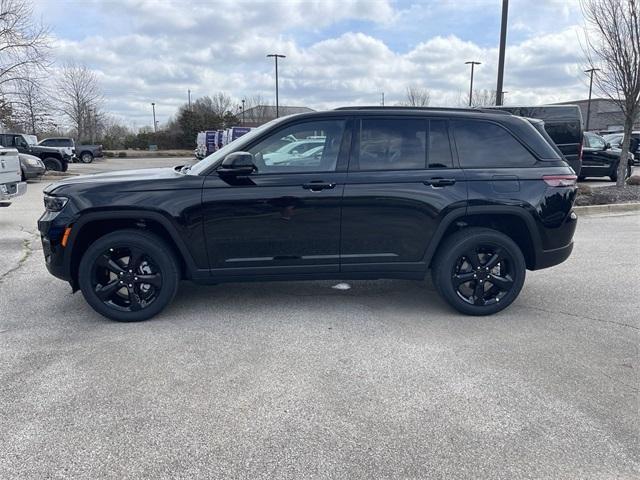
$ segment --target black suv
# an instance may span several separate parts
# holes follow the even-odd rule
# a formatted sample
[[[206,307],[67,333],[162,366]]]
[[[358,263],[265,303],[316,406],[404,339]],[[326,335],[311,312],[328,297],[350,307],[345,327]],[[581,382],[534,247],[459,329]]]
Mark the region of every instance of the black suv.
[[[572,209],[576,193],[576,175],[528,120],[502,112],[489,113],[463,109],[428,109],[359,107],[289,116],[272,121],[233,142],[193,166],[109,173],[68,179],[45,188],[45,211],[39,223],[48,271],[80,290],[94,310],[114,320],[133,321],[148,319],[167,306],[176,293],[180,278],[205,283],[284,280],[396,278],[422,280],[430,269],[436,289],[452,307],[469,315],[495,314],[515,300],[523,285],[526,269],[540,269],[561,263],[571,254],[577,218]],[[282,143],[311,139],[323,141],[316,152],[281,154]]]

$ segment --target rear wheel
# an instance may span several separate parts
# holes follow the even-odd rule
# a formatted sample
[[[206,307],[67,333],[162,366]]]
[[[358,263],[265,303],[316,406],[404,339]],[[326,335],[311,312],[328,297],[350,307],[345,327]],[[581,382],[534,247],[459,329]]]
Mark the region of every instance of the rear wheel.
[[[80,288],[86,300],[97,312],[110,319],[125,322],[133,322],[149,319],[164,309],[173,299],[177,291],[179,280],[179,270],[177,261],[171,249],[162,239],[148,232],[136,230],[121,230],[101,237],[90,246],[81,259],[78,277]]]
[[[432,271],[433,282],[441,296],[453,307],[460,312],[471,315],[486,315],[495,313],[509,306],[517,297],[522,288],[526,272],[526,264],[522,252],[511,238],[495,230],[474,227],[464,229],[454,234],[445,241],[438,250]]]
[[[43,160],[43,164],[45,165],[47,171],[48,170],[62,172],[64,169],[61,161],[53,157],[48,157]]]
[[[83,152],[80,157],[80,159],[84,164],[92,163],[94,156],[89,152]]]
[[[625,171],[625,180],[631,176],[632,171],[632,167],[629,163]],[[618,177],[617,168],[616,166],[616,169],[612,175],[610,175],[610,179],[614,182],[617,182]]]

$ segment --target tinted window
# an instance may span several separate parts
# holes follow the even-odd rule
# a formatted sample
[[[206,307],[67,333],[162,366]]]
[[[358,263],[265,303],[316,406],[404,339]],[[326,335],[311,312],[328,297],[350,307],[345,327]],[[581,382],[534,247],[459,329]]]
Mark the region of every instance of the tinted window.
[[[41,145],[44,146],[53,146],[53,143],[54,141],[50,139],[49,139],[41,142]]]
[[[345,127],[345,120],[328,120],[322,121],[298,123],[284,128],[262,140],[252,147],[248,151],[254,155],[254,161],[259,173],[314,172],[331,171],[335,170]],[[290,144],[295,148],[288,148],[282,143]]]
[[[361,123],[358,162],[360,170],[395,170],[424,169],[426,165],[426,149],[427,121],[418,119],[363,119]]]
[[[428,168],[452,168],[453,166],[451,149],[447,125],[447,121],[443,120],[432,120],[428,123],[430,124],[428,139],[429,146],[428,153]]]
[[[463,168],[519,167],[532,165],[535,161],[533,155],[506,130],[498,125],[488,122],[467,120],[454,121],[455,137],[460,163]]]

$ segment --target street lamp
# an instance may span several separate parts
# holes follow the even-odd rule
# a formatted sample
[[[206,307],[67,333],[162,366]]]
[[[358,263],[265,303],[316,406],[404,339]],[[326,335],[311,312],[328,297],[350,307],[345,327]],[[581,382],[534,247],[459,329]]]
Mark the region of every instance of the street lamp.
[[[245,121],[245,99],[243,99],[241,100],[242,104],[242,124],[244,127]]]
[[[154,133],[157,133],[157,127],[155,111],[155,103],[153,102],[150,104],[152,105],[153,117]]]
[[[588,98],[587,115],[585,131],[589,131],[590,115],[591,105],[592,91],[593,77],[595,72],[601,70],[598,68],[592,68],[585,71],[585,73],[590,73],[589,93]]]
[[[474,73],[474,69],[475,65],[480,65],[481,63],[482,62],[472,61],[468,61],[464,63],[466,64],[470,64],[471,66],[470,88],[469,99],[469,106],[473,105],[472,104],[473,83]]]
[[[286,56],[285,55],[277,54],[270,54],[266,55],[267,58],[272,57],[275,59],[275,73],[276,95],[276,118],[280,117],[279,116],[279,103],[278,80],[278,58],[286,58]]]

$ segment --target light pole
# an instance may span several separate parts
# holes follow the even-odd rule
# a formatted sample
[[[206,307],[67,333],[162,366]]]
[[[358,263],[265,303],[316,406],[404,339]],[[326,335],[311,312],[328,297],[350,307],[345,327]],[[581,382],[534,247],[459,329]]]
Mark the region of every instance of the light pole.
[[[468,105],[471,106],[472,104],[473,84],[474,73],[474,69],[475,65],[480,65],[481,63],[482,62],[472,61],[468,61],[464,63],[466,64],[470,64],[471,66],[470,87],[469,97],[469,101]]]
[[[154,133],[157,133],[157,127],[155,111],[155,103],[153,102],[150,104],[152,105],[153,117]]]
[[[245,99],[243,99],[241,100],[242,104],[242,124],[244,127],[245,121]]]
[[[275,59],[275,73],[276,95],[276,118],[280,117],[279,116],[279,102],[278,79],[278,58],[286,58],[286,56],[285,55],[277,54],[270,54],[266,55],[267,58],[272,57]]]
[[[501,26],[499,52],[498,68],[496,92],[497,96],[496,101],[496,105],[498,106],[503,104],[503,89],[504,67],[505,57],[506,41],[508,17],[508,6],[509,0],[503,0],[502,5],[502,13]]]
[[[385,93],[383,92],[381,92],[381,106],[385,107],[384,106],[385,104]]]
[[[587,70],[584,72],[590,74],[589,92],[588,99],[587,112],[586,125],[585,130],[589,132],[590,116],[591,105],[592,91],[593,77],[595,72],[601,70],[598,68],[592,68]]]

